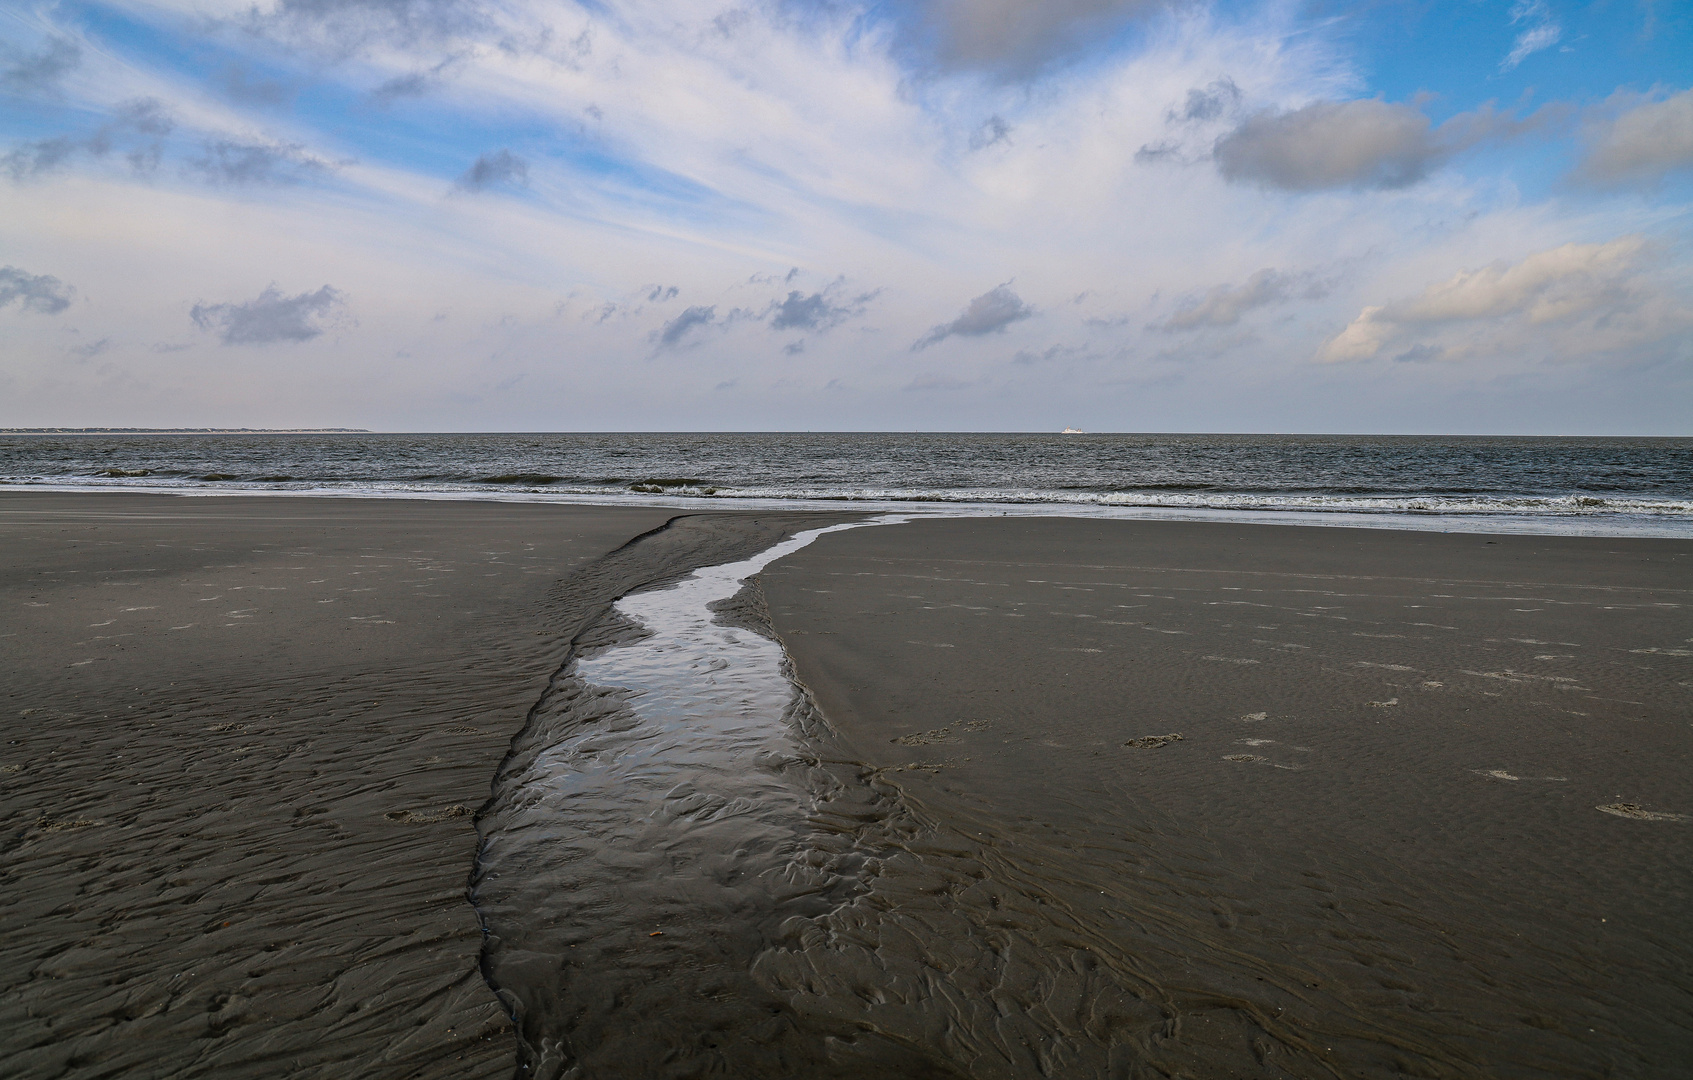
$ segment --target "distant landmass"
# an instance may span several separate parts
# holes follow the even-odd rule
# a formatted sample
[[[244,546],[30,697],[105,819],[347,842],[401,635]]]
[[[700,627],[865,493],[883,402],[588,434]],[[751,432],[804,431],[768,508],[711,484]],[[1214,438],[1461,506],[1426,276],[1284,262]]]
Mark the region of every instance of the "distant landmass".
[[[256,434],[331,433],[370,433],[368,429],[338,428],[298,428],[276,429],[234,428],[143,428],[121,427],[33,427],[29,428],[0,428],[0,434]]]

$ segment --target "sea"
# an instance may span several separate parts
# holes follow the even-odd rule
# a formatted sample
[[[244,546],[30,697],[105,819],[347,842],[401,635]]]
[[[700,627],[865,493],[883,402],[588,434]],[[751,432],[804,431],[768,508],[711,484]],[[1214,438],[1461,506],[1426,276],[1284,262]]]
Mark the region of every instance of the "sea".
[[[829,508],[916,512],[1085,515],[1298,522],[1397,528],[1605,535],[1693,536],[1693,438],[1137,434],[741,433],[567,433],[437,434],[310,433],[168,434],[0,434],[0,487],[72,490],[476,499],[658,505]]]

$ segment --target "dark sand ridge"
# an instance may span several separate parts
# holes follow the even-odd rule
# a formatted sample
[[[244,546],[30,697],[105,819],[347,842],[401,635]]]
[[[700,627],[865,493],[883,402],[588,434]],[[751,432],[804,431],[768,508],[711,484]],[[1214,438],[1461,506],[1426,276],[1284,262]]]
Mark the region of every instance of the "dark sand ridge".
[[[463,889],[477,842],[471,822],[513,737],[577,631],[623,591],[767,547],[794,524],[770,515],[718,515],[607,569],[597,558],[672,516],[666,510],[420,501],[228,498],[6,492],[0,499],[3,688],[0,692],[0,818],[5,854],[0,876],[0,1074],[11,1076],[193,1075],[460,1076],[510,1074],[515,1047],[506,1017],[476,970],[482,938]]]
[[[871,778],[922,823],[889,849],[870,893],[801,929],[760,962],[761,979],[799,1013],[884,1032],[974,1076],[1677,1077],[1693,1062],[1693,786],[1693,542],[1446,534],[1351,529],[1049,519],[964,519],[837,533],[771,566],[758,582],[800,677]]]

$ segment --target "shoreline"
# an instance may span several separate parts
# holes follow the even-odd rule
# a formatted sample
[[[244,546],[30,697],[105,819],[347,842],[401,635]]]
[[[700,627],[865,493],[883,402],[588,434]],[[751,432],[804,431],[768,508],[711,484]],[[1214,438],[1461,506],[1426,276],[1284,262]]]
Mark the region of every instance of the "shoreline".
[[[813,499],[724,496],[616,496],[480,489],[387,491],[323,488],[287,490],[150,487],[119,485],[0,484],[0,493],[125,494],[202,498],[288,498],[439,502],[482,502],[518,505],[655,509],[707,515],[716,513],[873,515],[889,513],[938,518],[959,517],[1073,518],[1091,520],[1156,521],[1233,524],[1262,524],[1464,534],[1680,539],[1693,538],[1693,521],[1666,516],[1589,513],[1510,514],[1501,512],[1375,511],[1189,508],[1150,505],[1134,506],[1047,502],[952,502],[943,500]]]

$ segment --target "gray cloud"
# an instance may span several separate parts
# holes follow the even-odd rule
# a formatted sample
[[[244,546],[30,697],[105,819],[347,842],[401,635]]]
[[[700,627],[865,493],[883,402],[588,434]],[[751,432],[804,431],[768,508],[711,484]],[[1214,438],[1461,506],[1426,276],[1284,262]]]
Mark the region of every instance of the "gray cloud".
[[[1178,161],[1182,159],[1182,147],[1178,142],[1171,140],[1164,140],[1157,143],[1143,144],[1136,152],[1134,159],[1137,164],[1149,164],[1167,161]]]
[[[139,98],[120,104],[114,111],[114,119],[105,130],[124,130],[159,137],[168,136],[174,129],[174,124],[162,102],[152,98]]]
[[[223,139],[205,143],[202,156],[187,162],[188,169],[201,175],[211,183],[227,185],[277,185],[297,182],[305,176],[325,172],[331,164],[307,152],[302,145],[291,143],[249,143]]]
[[[68,350],[73,355],[83,361],[92,359],[108,351],[112,346],[112,340],[109,336]]]
[[[822,292],[806,296],[798,291],[791,291],[784,300],[773,306],[774,314],[770,325],[774,330],[795,329],[815,330],[839,320],[844,313],[830,305]]]
[[[277,106],[287,103],[293,96],[293,90],[281,82],[252,77],[245,67],[235,64],[225,69],[217,82],[218,88],[230,99],[244,104],[264,106]]]
[[[418,97],[430,92],[443,81],[450,69],[464,59],[463,54],[453,52],[425,70],[394,77],[379,85],[369,93],[370,99],[378,105],[385,107],[403,98]]]
[[[1109,36],[1133,18],[1161,7],[1161,0],[928,0],[910,31],[918,39],[913,43],[932,53],[943,67],[984,71],[1009,78],[1026,78]]]
[[[51,275],[32,275],[16,266],[0,267],[0,310],[17,301],[22,310],[48,314],[57,314],[69,306],[75,290]]]
[[[713,323],[716,316],[716,306],[694,306],[686,309],[679,315],[665,324],[657,336],[660,347],[672,347],[678,344],[693,328]]]
[[[1232,79],[1225,76],[1201,88],[1191,88],[1181,109],[1172,109],[1168,116],[1169,121],[1190,123],[1216,120],[1238,109],[1244,96]]]
[[[56,37],[48,40],[43,51],[33,54],[21,54],[3,45],[4,53],[0,53],[0,91],[17,95],[35,94],[55,89],[59,80],[81,62],[81,50],[75,43],[65,38]]]
[[[455,187],[459,190],[470,192],[480,192],[492,186],[511,183],[526,187],[528,179],[528,163],[507,149],[502,149],[494,153],[480,156],[456,182]]]
[[[956,391],[965,390],[977,384],[975,382],[962,380],[949,376],[930,373],[916,376],[901,389],[908,392],[941,391]]]
[[[126,157],[137,171],[147,172],[157,165],[163,150],[162,141],[175,127],[161,102],[150,97],[123,102],[113,110],[112,118],[85,138],[62,136],[21,144],[0,158],[0,168],[15,180],[37,177],[53,171],[80,153],[103,159],[121,143],[131,147]]]
[[[1205,128],[1214,125],[1216,121],[1236,115],[1244,97],[1232,79],[1225,76],[1205,86],[1190,89],[1184,102],[1166,112],[1166,125],[1173,130],[1173,136],[1157,143],[1142,145],[1134,156],[1138,164],[1168,161],[1188,162],[1205,157],[1209,150],[1195,152],[1187,148]]]
[[[1153,324],[1148,328],[1170,332],[1193,330],[1208,326],[1227,326],[1236,324],[1244,313],[1257,308],[1286,301],[1296,297],[1317,298],[1326,294],[1326,288],[1320,283],[1298,276],[1288,275],[1267,267],[1253,274],[1239,287],[1225,284],[1213,287],[1202,296],[1184,305],[1162,322]]]
[[[1437,128],[1415,107],[1372,99],[1341,102],[1319,101],[1290,112],[1267,110],[1255,113],[1214,143],[1214,157],[1224,179],[1291,191],[1312,191],[1344,187],[1392,189],[1413,185],[1454,155],[1481,142],[1509,138],[1529,132],[1565,114],[1561,107],[1547,107],[1522,120],[1488,106],[1453,117]]]
[[[423,96],[435,85],[435,78],[425,73],[412,73],[401,76],[397,76],[381,84],[370,92],[370,97],[380,104],[386,105],[403,98]]]
[[[808,295],[798,291],[790,291],[783,300],[772,303],[765,313],[773,330],[799,330],[818,331],[825,330],[863,312],[867,304],[877,295],[876,291],[865,293],[838,303],[831,295],[834,287]]]
[[[1673,171],[1693,168],[1693,88],[1659,101],[1650,101],[1588,124],[1586,153],[1575,174],[1583,181],[1605,185],[1657,181]]]
[[[1426,344],[1418,344],[1396,355],[1392,358],[1394,362],[1411,363],[1426,363],[1445,359],[1447,355],[1447,349]]]
[[[1451,154],[1434,138],[1429,118],[1410,106],[1374,100],[1344,102],[1317,102],[1289,113],[1259,112],[1217,141],[1214,148],[1219,171],[1227,180],[1295,191],[1309,191],[1340,187],[1400,188],[1416,182]]]
[[[1002,142],[1009,143],[1011,127],[1001,116],[993,115],[978,128],[970,137],[969,144],[971,150],[981,150]]]
[[[676,298],[679,294],[679,287],[672,286],[652,285],[645,298],[650,302],[664,302]]]
[[[317,321],[346,305],[343,293],[326,284],[315,292],[284,296],[274,284],[267,287],[258,297],[240,304],[214,304],[196,303],[190,313],[192,321],[203,330],[217,330],[223,344],[264,344],[280,342],[303,342],[319,336],[324,331]]]
[[[1065,361],[1097,359],[1097,355],[1085,347],[1058,343],[1048,347],[1038,354],[1029,350],[1019,350],[1012,358],[1012,363],[1027,366]]]
[[[1034,309],[1022,301],[1006,282],[972,300],[955,320],[935,327],[911,347],[913,351],[921,350],[952,336],[976,337],[1004,330],[1013,323],[1034,315]]]
[[[0,159],[0,169],[4,169],[14,181],[37,176],[52,171],[87,146],[84,142],[66,137],[57,137],[24,144],[14,148]]]
[[[242,20],[251,32],[279,35],[345,56],[381,41],[406,46],[440,42],[494,27],[484,5],[473,0],[282,0],[269,13],[260,13],[255,6]]]

